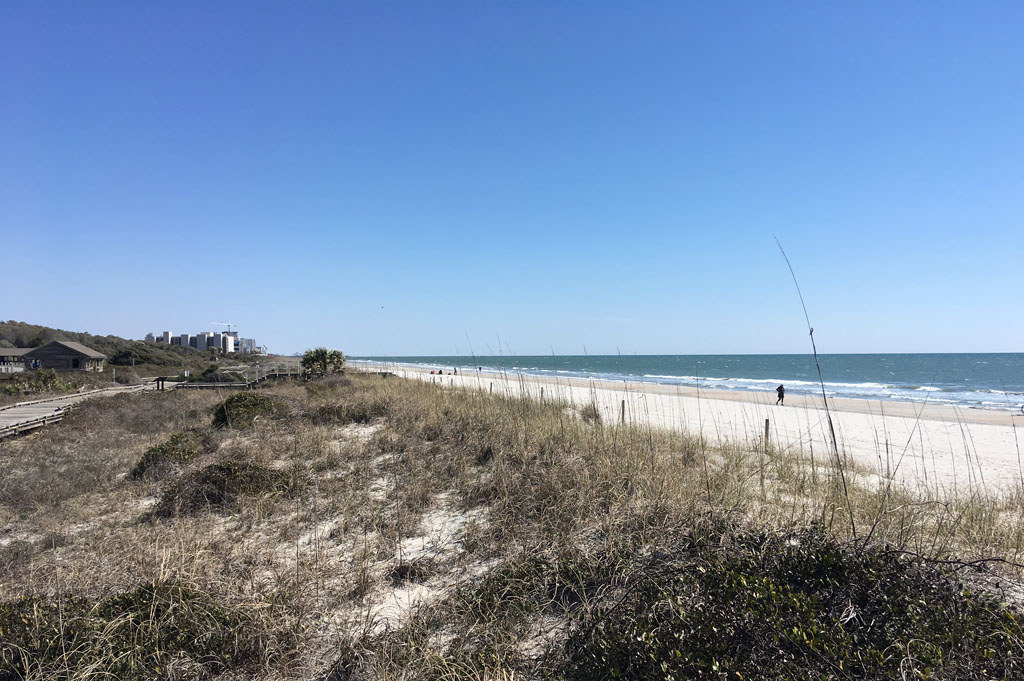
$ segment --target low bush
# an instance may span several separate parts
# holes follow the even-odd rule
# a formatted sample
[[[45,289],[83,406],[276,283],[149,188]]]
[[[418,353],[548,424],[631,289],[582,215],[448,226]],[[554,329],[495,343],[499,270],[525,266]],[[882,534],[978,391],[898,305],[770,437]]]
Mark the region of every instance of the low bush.
[[[52,369],[42,369],[15,374],[0,387],[2,394],[15,397],[39,394],[57,394],[75,391],[75,385]]]
[[[250,427],[257,418],[281,416],[287,413],[288,409],[286,405],[279,400],[264,394],[251,391],[242,391],[231,396],[214,408],[213,427]]]
[[[213,451],[217,447],[208,435],[194,428],[171,435],[168,439],[147,449],[131,471],[130,476],[134,479],[139,479],[145,476],[155,477],[161,475],[169,469],[192,462],[200,453]]]
[[[280,493],[289,493],[295,490],[296,484],[292,476],[283,471],[268,468],[253,462],[221,462],[188,472],[165,491],[154,510],[155,516],[164,517],[195,514],[214,508],[230,508],[236,506],[241,497]]]
[[[600,425],[602,421],[600,412],[597,406],[592,402],[583,406],[579,411],[579,415],[585,422],[593,424]]]
[[[566,681],[623,680],[746,679],[782,681],[792,679],[947,679],[1024,679],[1024,616],[1018,607],[1000,603],[981,589],[974,589],[955,570],[885,549],[843,544],[816,528],[786,532],[753,531],[711,517],[640,519],[647,538],[634,534],[603,538],[589,546],[527,547],[474,583],[465,584],[417,614],[405,631],[380,641],[390,674],[425,668],[416,651],[435,631],[444,630],[447,640],[443,653],[446,667],[476,678],[486,677],[488,669],[503,668],[510,677]],[[554,634],[537,639],[537,623],[554,623]]]
[[[558,675],[566,679],[791,679],[798,678],[915,679],[1024,678],[1024,621],[1020,612],[973,590],[954,574],[881,548],[864,550],[842,545],[816,529],[791,533],[747,533],[686,537],[637,560],[610,585],[602,605],[579,617],[565,646],[565,665]]]
[[[39,597],[28,597],[0,604],[0,681],[13,681],[28,678],[64,679],[98,677],[134,680],[177,677],[173,669],[189,669],[190,678],[204,678],[230,671],[240,672],[258,666],[269,649],[287,643],[288,633],[274,630],[265,609],[228,607],[211,595],[171,582],[157,582],[99,600],[68,596],[57,602]]]

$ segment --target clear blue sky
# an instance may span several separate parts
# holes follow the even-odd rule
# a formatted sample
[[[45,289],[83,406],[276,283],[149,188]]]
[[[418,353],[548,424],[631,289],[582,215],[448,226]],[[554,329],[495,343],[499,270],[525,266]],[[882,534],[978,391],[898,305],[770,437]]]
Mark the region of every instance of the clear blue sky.
[[[759,353],[808,351],[806,328],[791,279],[771,236],[780,238],[796,269],[822,352],[1022,351],[1024,343],[1024,4],[1007,2],[664,2],[416,2],[270,2],[4,2],[0,7],[0,318],[139,338],[149,330],[198,331],[227,320],[280,353],[324,343],[352,354],[445,354],[498,351],[517,353]]]

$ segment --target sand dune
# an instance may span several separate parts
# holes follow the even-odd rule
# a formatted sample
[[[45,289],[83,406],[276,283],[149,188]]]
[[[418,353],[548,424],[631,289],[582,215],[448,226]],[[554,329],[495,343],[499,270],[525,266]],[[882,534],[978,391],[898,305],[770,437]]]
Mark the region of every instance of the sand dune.
[[[518,373],[468,372],[438,376],[423,368],[388,365],[387,370],[408,378],[439,382],[443,385],[565,401],[579,406],[594,402],[606,423],[619,422],[625,413],[626,422],[704,434],[711,443],[761,443],[767,418],[771,443],[781,450],[822,460],[831,450],[827,416],[819,396],[787,395],[785,406],[775,406],[775,391],[763,394],[734,391],[719,391],[641,382],[619,382],[527,376]],[[961,408],[924,402],[918,404],[831,398],[829,404],[840,449],[863,469],[883,479],[893,478],[904,485],[963,492],[979,486],[991,491],[1022,484],[1022,472],[1017,427],[1024,427],[1024,416],[1004,412]],[[379,369],[380,364],[352,361],[352,366]]]

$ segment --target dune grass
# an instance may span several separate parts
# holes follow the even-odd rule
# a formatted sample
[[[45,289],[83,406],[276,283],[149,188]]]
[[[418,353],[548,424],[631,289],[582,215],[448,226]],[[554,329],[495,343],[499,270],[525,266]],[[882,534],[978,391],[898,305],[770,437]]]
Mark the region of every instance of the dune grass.
[[[865,473],[847,467],[845,494],[835,467],[754,443],[721,445],[689,434],[600,421],[585,405],[544,402],[383,376],[351,374],[341,381],[278,384],[253,397],[231,396],[232,405],[271,405],[263,413],[213,422],[213,414],[231,414],[223,394],[184,392],[96,400],[45,432],[0,444],[0,466],[10,473],[0,484],[0,600],[9,616],[0,649],[0,678],[80,678],[131,671],[138,678],[399,678],[408,679],[503,678],[1014,678],[1024,674],[1018,579],[1024,510],[1021,491],[955,497],[880,486]],[[138,463],[167,450],[175,461],[156,474],[130,475]],[[132,605],[144,601],[154,614],[143,625]]]

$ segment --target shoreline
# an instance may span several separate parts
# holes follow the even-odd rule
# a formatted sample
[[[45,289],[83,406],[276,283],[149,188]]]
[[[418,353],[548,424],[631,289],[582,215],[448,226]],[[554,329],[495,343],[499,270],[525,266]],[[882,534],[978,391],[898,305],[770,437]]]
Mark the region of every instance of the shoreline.
[[[487,373],[530,376],[540,378],[592,380],[607,383],[654,384],[675,387],[754,395],[773,392],[780,383],[786,386],[787,397],[801,395],[820,401],[823,388],[829,399],[891,404],[948,406],[964,410],[978,410],[1020,414],[1024,400],[1024,353],[947,353],[943,355],[911,353],[905,355],[880,353],[874,363],[863,360],[863,355],[822,355],[835,360],[826,365],[823,386],[811,355],[656,355],[474,356],[354,357],[350,360],[400,366],[412,369],[443,369],[446,373],[454,368],[471,373],[478,368]]]
[[[699,391],[700,399],[719,400],[773,406],[776,398],[774,390],[763,392],[701,388],[638,380],[614,380],[594,378],[543,376],[511,370],[504,372],[473,369],[452,377],[445,371],[445,377],[463,378],[468,377],[483,380],[522,380],[553,385],[565,385],[657,394],[697,398]],[[933,403],[923,400],[919,402],[828,396],[829,408],[839,412],[887,415],[938,421],[1007,426],[1018,425],[1024,427],[1024,414],[1016,411]],[[365,366],[392,371],[399,370],[430,376],[430,369],[419,366],[363,360],[350,360],[351,366]],[[822,404],[820,395],[787,393],[785,407],[816,408]]]
[[[458,374],[431,375],[428,368],[386,363],[352,360],[352,368],[390,371],[404,377],[514,396],[562,400],[577,406],[593,402],[605,423],[627,423],[700,434],[718,444],[752,444],[763,442],[766,419],[771,441],[777,451],[815,456],[820,464],[832,451],[827,416],[820,399],[807,395],[786,395],[786,406],[775,406],[776,394],[718,390],[646,382],[538,376],[512,372],[465,371]],[[1024,484],[1024,471],[1020,459],[1024,431],[1017,437],[1016,426],[1024,427],[1024,416],[1006,411],[964,408],[948,405],[845,398],[827,399],[840,451],[882,480],[893,479],[907,486],[953,490],[969,488],[1005,489]]]

